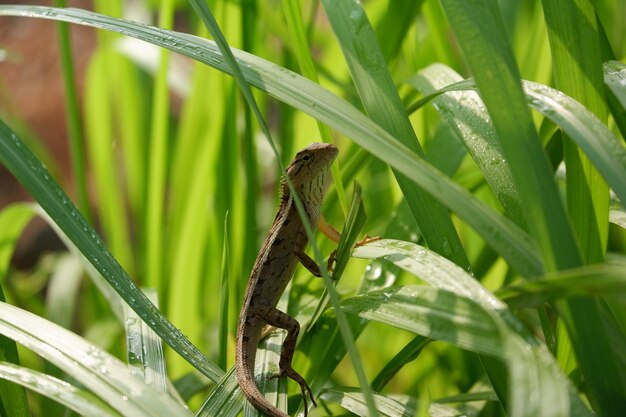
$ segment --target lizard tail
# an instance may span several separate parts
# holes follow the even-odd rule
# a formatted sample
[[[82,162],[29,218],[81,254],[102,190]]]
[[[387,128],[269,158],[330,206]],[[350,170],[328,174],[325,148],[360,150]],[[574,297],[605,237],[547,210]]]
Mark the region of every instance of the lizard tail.
[[[291,417],[271,404],[263,395],[256,384],[254,375],[255,363],[255,357],[256,351],[248,352],[242,341],[238,337],[235,362],[235,372],[239,385],[248,401],[257,409],[270,417]]]

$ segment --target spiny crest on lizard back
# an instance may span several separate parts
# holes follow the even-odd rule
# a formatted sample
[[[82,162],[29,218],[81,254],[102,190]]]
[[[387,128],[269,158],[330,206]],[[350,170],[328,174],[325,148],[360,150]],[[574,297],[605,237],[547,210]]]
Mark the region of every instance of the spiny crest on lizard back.
[[[338,154],[338,150],[333,144],[319,143],[313,143],[299,152],[298,152],[286,169],[291,180],[295,187],[299,188],[303,185],[324,180],[332,163]],[[282,195],[288,195],[289,191],[286,180],[283,175],[280,188]]]

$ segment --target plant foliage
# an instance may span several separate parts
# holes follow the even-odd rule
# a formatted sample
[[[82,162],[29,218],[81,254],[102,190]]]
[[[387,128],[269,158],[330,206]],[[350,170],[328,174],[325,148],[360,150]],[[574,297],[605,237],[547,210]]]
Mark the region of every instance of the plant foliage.
[[[0,18],[41,19],[57,21],[66,92],[74,181],[58,178],[23,139],[18,116],[0,108],[0,160],[37,202],[8,204],[0,213],[0,414],[62,416],[69,410],[95,416],[238,415],[258,415],[240,393],[232,368],[232,343],[246,280],[276,207],[279,178],[295,150],[315,140],[332,141],[340,147],[340,157],[332,169],[335,184],[322,210],[329,223],[344,226],[333,277],[324,269],[324,282],[311,281],[300,269],[278,305],[299,320],[303,328],[293,366],[306,378],[321,404],[311,415],[351,413],[358,415],[610,416],[626,410],[626,277],[624,273],[626,176],[626,43],[623,35],[624,1],[554,0],[514,2],[450,0],[392,1],[321,0],[242,1],[135,2],[147,12],[158,12],[158,24],[145,25],[122,13],[124,1],[95,1],[94,10],[26,5],[0,5]],[[70,257],[43,258],[20,286],[9,260],[26,225],[37,214],[46,220],[70,249]],[[274,331],[258,346],[258,385],[270,401],[292,415],[303,412],[299,391],[285,381],[265,377],[276,372],[283,331]],[[98,28],[96,45],[85,74],[73,74],[69,27],[76,24]],[[321,265],[332,244],[311,238],[313,256]],[[361,229],[382,239],[353,247]],[[25,296],[38,281],[47,287],[47,298]],[[84,79],[82,110],[77,99],[76,78]],[[185,17],[185,28],[173,30],[176,12]]]

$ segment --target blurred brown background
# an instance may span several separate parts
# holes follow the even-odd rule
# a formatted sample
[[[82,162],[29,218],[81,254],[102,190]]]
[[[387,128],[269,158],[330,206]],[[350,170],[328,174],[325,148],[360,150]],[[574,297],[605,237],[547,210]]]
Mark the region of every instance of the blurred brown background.
[[[63,80],[61,70],[56,22],[40,19],[8,17],[0,17],[0,118],[11,126],[44,162],[69,194],[73,188],[68,143]],[[14,266],[25,267],[32,265],[43,252],[57,248],[59,243],[38,218],[26,229],[14,257]],[[75,70],[80,99],[84,72],[95,44],[95,31],[91,28],[71,24],[70,29]],[[0,209],[15,201],[30,200],[29,196],[6,168],[0,164]],[[0,4],[23,4],[52,6],[52,1],[6,1],[0,0]],[[92,0],[72,0],[67,2],[68,7],[92,8]]]

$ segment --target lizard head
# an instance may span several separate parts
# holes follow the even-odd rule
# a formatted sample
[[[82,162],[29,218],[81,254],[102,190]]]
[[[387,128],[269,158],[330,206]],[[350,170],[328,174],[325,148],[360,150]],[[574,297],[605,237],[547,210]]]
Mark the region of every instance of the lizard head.
[[[323,199],[330,182],[330,166],[338,154],[338,150],[333,144],[319,143],[312,143],[312,144],[298,152],[286,169],[287,173],[295,188],[301,201],[304,205],[305,209],[309,216],[309,220],[313,225],[317,224]],[[287,204],[291,201],[289,188],[287,182],[283,176],[281,183],[281,205]]]
[[[328,185],[328,173],[331,165],[338,153],[338,149],[333,144],[319,143],[312,143],[312,144],[298,152],[286,169],[291,180],[296,188],[314,184],[321,188],[325,191]]]
[[[317,216],[319,211],[319,206],[330,183],[330,179],[329,168],[339,152],[333,144],[319,143],[312,143],[312,144],[298,152],[286,170],[303,203],[308,207],[311,215]],[[285,198],[290,196],[289,186],[283,176],[281,183],[280,191],[283,202],[289,201]],[[316,223],[318,218],[310,218]]]

